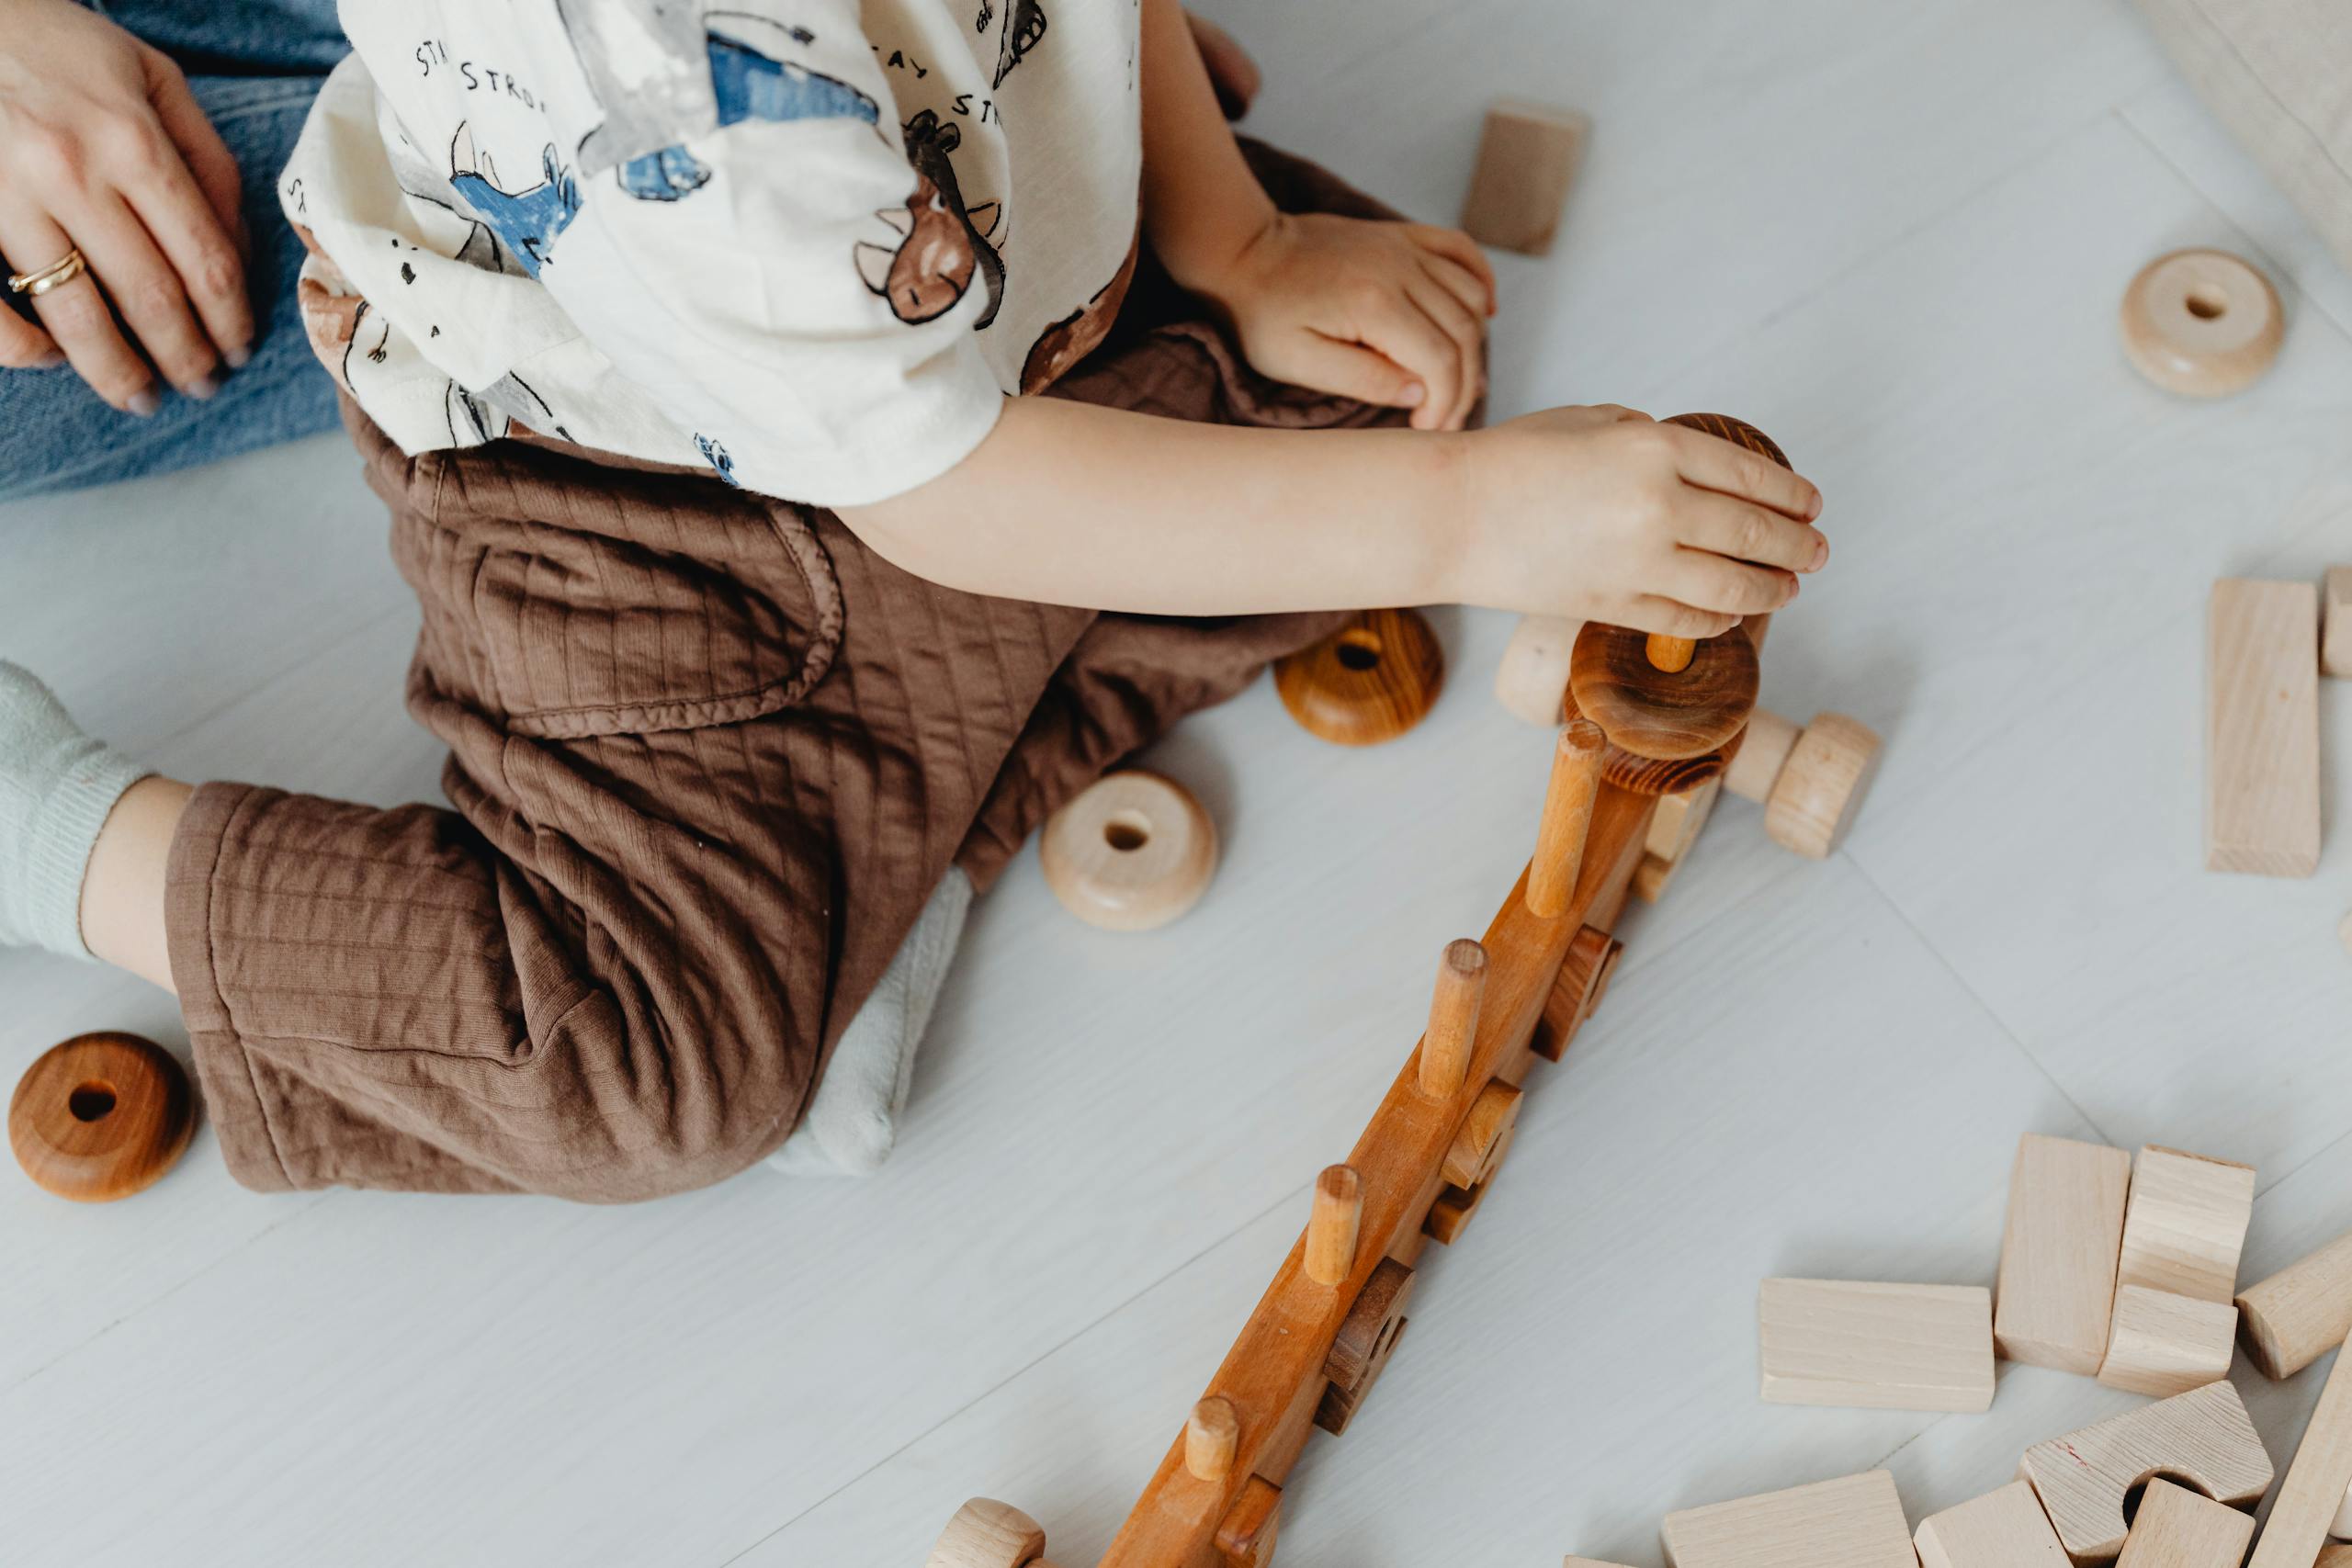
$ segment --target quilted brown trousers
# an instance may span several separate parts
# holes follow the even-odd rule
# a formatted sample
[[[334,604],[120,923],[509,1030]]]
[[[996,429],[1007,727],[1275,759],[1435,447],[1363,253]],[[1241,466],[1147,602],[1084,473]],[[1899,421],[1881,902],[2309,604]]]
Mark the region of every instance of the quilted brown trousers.
[[[171,961],[211,1117],[233,1175],[257,1190],[352,1186],[451,1191],[534,1190],[589,1201],[639,1200],[717,1181],[773,1152],[797,1122],[830,1052],[951,864],[985,886],[1049,810],[1186,713],[1229,697],[1272,659],[1329,630],[1330,615],[1183,620],[1096,613],[958,593],[897,570],[828,513],[731,490],[710,476],[620,464],[552,443],[515,440],[408,458],[356,412],[349,423],[391,516],[391,551],[424,611],[406,696],[413,716],[451,748],[443,783],[452,808],[377,809],[229,783],[198,790],[172,846],[166,890]],[[1050,394],[1189,420],[1314,428],[1380,423],[1382,412],[1266,382],[1147,260],[1110,338]],[[1252,148],[1260,176],[1284,207],[1386,215],[1318,169]]]

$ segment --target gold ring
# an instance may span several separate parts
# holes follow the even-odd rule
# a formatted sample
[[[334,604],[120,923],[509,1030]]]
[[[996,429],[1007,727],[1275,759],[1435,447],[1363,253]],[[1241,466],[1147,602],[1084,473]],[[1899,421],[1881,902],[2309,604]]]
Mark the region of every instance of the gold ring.
[[[70,250],[64,257],[49,266],[32,273],[10,275],[8,281],[9,291],[37,298],[81,276],[86,266],[84,255],[77,247]]]

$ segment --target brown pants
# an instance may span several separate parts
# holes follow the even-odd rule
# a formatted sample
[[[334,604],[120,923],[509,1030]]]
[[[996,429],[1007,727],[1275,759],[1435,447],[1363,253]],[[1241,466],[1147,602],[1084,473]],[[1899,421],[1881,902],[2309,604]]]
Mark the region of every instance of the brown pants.
[[[1270,660],[1329,630],[1328,615],[1180,621],[1052,607],[954,592],[891,568],[829,513],[768,501],[695,474],[618,464],[554,444],[515,441],[410,458],[353,414],[371,482],[390,506],[392,554],[423,602],[424,629],[407,684],[411,712],[452,749],[444,784],[454,809],[376,809],[232,784],[199,789],[174,841],[166,882],[171,961],[210,1113],[232,1174],[256,1190],[354,1186],[452,1191],[534,1190],[594,1201],[644,1199],[718,1180],[772,1152],[796,1125],[830,1052],[951,864],[985,886],[1049,810],[1183,715],[1237,693]],[[1109,340],[1052,394],[1196,421],[1313,428],[1375,423],[1379,412],[1263,381],[1148,261]],[[1260,176],[1283,206],[1385,215],[1319,170],[1253,148]]]

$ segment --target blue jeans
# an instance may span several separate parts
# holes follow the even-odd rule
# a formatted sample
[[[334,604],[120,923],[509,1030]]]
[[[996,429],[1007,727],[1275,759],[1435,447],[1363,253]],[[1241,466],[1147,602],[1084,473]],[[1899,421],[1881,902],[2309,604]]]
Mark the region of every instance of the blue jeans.
[[[275,187],[326,72],[347,49],[331,0],[248,0],[214,5],[185,0],[85,0],[177,61],[243,174],[243,211],[254,242],[249,277],[258,328],[252,358],[243,368],[223,374],[220,391],[200,403],[179,396],[158,380],[164,400],[157,414],[144,420],[111,409],[68,367],[0,372],[0,501],[187,468],[333,428],[338,420],[334,386],[308,346],[295,296],[302,248],[280,209]]]

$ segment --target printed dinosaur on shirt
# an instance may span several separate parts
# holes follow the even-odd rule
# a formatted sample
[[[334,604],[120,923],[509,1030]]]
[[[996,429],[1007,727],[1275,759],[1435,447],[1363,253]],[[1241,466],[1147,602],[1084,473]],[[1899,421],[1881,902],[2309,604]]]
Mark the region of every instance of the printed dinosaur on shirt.
[[[1135,259],[1140,166],[1135,0],[731,0],[709,6],[661,0],[344,0],[340,14],[356,51],[332,73],[279,185],[285,209],[312,246],[300,290],[314,347],[362,407],[408,453],[494,440],[516,424],[635,458],[708,466],[731,483],[819,505],[868,502],[916,487],[958,463],[990,430],[1005,393],[1040,389],[1102,339]]]

